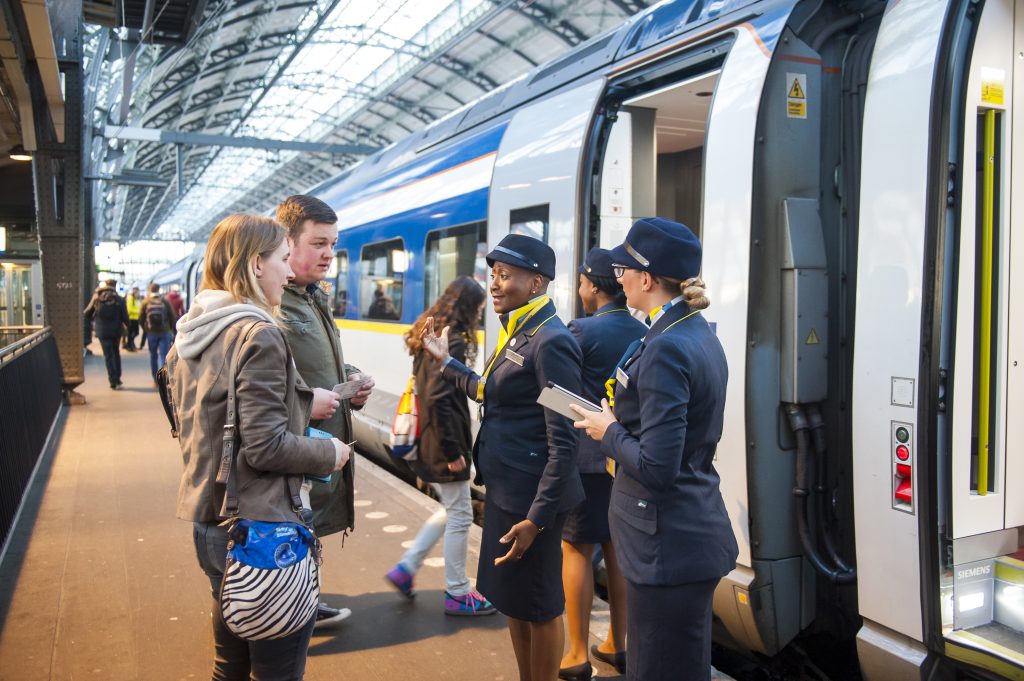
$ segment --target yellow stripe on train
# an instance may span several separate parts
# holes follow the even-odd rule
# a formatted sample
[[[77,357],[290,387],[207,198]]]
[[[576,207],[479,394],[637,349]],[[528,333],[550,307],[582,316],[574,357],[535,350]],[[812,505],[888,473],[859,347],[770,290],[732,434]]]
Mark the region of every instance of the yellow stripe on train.
[[[345,329],[387,334],[396,335],[403,335],[412,328],[412,325],[392,322],[383,322],[359,320],[343,319],[335,318],[335,324],[340,329]],[[483,330],[478,330],[477,335],[477,339],[478,345],[483,346],[485,341],[485,335]]]

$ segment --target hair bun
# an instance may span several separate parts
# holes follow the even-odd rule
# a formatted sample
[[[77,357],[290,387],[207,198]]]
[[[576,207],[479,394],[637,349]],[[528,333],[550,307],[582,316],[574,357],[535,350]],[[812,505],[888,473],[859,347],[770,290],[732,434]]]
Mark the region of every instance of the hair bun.
[[[695,310],[702,310],[710,306],[710,301],[707,296],[707,291],[705,283],[698,277],[692,277],[680,283],[680,290],[688,307]]]

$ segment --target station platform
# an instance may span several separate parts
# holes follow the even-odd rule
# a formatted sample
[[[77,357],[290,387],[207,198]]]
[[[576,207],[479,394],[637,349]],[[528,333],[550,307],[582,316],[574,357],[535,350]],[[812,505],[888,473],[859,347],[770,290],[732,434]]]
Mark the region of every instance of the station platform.
[[[64,408],[49,450],[43,457],[0,567],[0,681],[87,679],[154,681],[209,678],[212,660],[211,605],[208,582],[196,563],[189,524],[174,517],[181,462],[177,441],[172,438],[149,374],[149,352],[122,353],[124,389],[109,390],[98,342],[86,362],[86,381],[79,389],[87,404]],[[382,578],[436,507],[436,502],[359,456],[356,466],[356,530],[343,541],[340,535],[324,537],[323,602],[353,610],[352,616],[333,628],[315,631],[310,647],[306,678],[310,681],[332,679],[475,680],[514,681],[518,676],[504,615],[460,619],[443,615],[443,549],[439,542],[417,578],[418,597],[408,602]],[[597,600],[592,643],[606,632],[607,612],[603,602]],[[469,565],[471,577],[476,571],[480,528],[471,527]],[[625,678],[598,662],[594,669],[600,678]]]

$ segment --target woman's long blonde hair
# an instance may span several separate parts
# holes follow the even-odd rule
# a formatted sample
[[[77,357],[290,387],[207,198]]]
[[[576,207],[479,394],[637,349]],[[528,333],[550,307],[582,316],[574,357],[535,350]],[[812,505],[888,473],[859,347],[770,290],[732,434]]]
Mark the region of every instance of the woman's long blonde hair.
[[[227,290],[237,302],[254,304],[272,314],[273,310],[266,299],[253,270],[253,262],[257,256],[267,257],[278,248],[287,235],[285,229],[271,218],[251,214],[237,213],[223,219],[214,227],[207,244],[201,289]]]

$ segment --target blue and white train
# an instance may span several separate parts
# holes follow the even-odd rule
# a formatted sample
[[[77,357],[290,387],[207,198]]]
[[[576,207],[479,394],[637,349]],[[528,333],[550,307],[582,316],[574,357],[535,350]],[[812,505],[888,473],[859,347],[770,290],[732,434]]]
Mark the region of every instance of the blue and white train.
[[[378,392],[359,416],[359,441],[383,454],[395,404],[412,368],[401,335],[454,276],[467,274],[485,283],[484,252],[510,230],[545,238],[559,256],[552,297],[565,320],[577,315],[575,269],[590,246],[618,244],[634,217],[656,214],[687,223],[701,235],[712,305],[706,312],[728,355],[730,371],[725,430],[716,463],[740,552],[737,568],[719,584],[714,603],[717,641],[783,670],[798,651],[829,649],[803,669],[828,678],[909,679],[1003,676],[1024,679],[1024,418],[1024,239],[1013,239],[1024,194],[1024,133],[1024,81],[1024,0],[667,0],[311,190],[339,214],[339,241],[332,279],[337,321],[349,361],[374,373]],[[497,321],[488,314],[485,344],[494,346]]]

